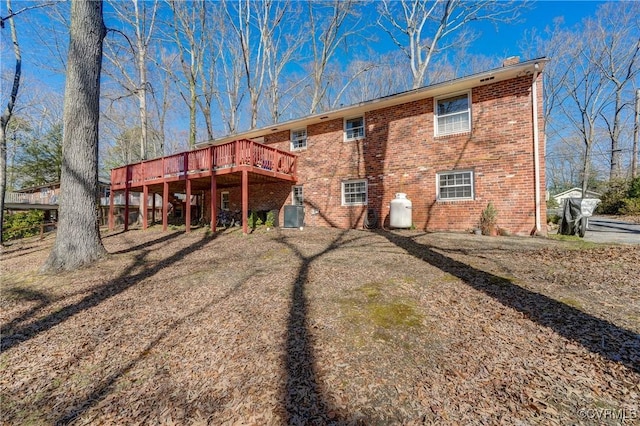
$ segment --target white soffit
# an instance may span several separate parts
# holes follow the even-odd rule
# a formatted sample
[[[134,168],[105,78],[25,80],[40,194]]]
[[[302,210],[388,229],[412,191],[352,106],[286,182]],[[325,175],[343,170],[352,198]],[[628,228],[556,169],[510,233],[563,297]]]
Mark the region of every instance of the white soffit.
[[[394,106],[418,100],[430,98],[471,89],[475,87],[496,83],[525,75],[532,75],[536,69],[541,72],[548,61],[546,57],[527,61],[440,83],[368,101],[334,110],[280,123],[254,130],[225,136],[217,139],[196,144],[197,148],[225,143],[239,139],[254,139],[272,133],[296,129],[349,116],[356,116],[371,111]]]

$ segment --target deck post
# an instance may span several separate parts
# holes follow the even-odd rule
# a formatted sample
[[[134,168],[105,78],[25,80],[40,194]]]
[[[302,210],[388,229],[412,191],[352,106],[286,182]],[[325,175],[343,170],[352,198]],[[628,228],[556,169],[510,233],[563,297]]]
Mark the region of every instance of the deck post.
[[[166,232],[168,227],[168,203],[169,189],[168,182],[165,181],[163,184],[163,191],[162,202],[163,204],[162,209],[163,231],[164,232]]]
[[[114,222],[114,194],[113,185],[111,185],[109,199],[109,204],[108,223],[109,231],[113,231],[115,223]]]
[[[148,203],[148,196],[149,192],[148,189],[148,185],[143,185],[142,204],[142,210],[141,208],[142,216],[142,227],[143,229],[147,229],[148,225],[148,207],[147,209]]]
[[[216,176],[212,171],[210,191],[210,208],[211,214],[210,223],[210,227],[212,231],[216,231],[217,213],[216,209],[217,203],[217,187]]]
[[[155,224],[155,220],[156,202],[156,193],[154,192],[152,192],[152,216],[151,225],[153,225]]]
[[[242,172],[242,218],[243,234],[248,234],[248,172],[245,168]]]
[[[189,157],[189,151],[185,151],[184,153],[183,160],[184,175],[184,179],[187,180],[188,176],[188,172],[189,168],[188,169]]]
[[[187,178],[186,183],[186,189],[185,212],[185,232],[188,233],[190,232],[191,220],[191,180]]]
[[[125,186],[124,195],[124,232],[128,231],[129,219],[129,182],[127,182]]]

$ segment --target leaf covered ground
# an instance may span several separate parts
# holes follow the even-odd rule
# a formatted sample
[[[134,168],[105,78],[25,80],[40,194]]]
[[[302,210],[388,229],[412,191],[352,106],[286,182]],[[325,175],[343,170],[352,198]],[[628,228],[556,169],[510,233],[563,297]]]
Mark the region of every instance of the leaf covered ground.
[[[5,424],[478,424],[640,424],[640,249],[636,246],[605,246],[536,238],[490,237],[456,234],[318,229],[257,231],[244,237],[237,228],[213,234],[200,230],[187,234],[154,229],[107,234],[102,238],[110,256],[83,270],[55,275],[38,275],[53,239],[21,241],[3,249],[0,318],[2,325],[2,352],[0,356],[0,421]]]

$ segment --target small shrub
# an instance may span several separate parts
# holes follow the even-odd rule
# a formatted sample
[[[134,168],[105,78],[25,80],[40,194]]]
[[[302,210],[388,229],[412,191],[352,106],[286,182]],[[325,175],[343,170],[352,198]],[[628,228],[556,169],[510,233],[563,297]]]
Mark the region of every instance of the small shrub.
[[[560,220],[561,220],[561,216],[556,214],[552,214],[548,216],[548,223],[559,224]]]
[[[5,216],[5,222],[3,228],[3,240],[22,238],[38,235],[40,231],[39,225],[44,222],[44,212],[39,210],[33,210],[26,212],[21,212]]]
[[[248,223],[249,227],[254,228],[263,224],[263,222],[260,218],[256,211],[252,210],[248,219]]]
[[[606,214],[619,214],[621,209],[624,205],[623,199],[627,197],[630,187],[629,182],[625,180],[613,180],[609,182],[608,187],[601,197],[601,202],[597,208],[595,213]]]
[[[640,176],[632,180],[629,186],[629,189],[627,194],[628,198],[631,198],[640,199]]]
[[[636,198],[626,198],[622,200],[623,205],[620,209],[620,213],[627,215],[640,215],[640,197]]]
[[[275,221],[275,213],[273,210],[269,210],[266,216],[265,225],[270,228],[274,227]]]
[[[597,213],[608,214],[618,214],[635,215],[640,214],[640,176],[632,180],[614,180],[609,182],[608,188],[604,193],[601,199],[602,201],[596,211]]]
[[[479,223],[481,229],[484,235],[490,235],[494,230],[496,228],[498,212],[494,205],[490,201],[483,211],[482,211]]]
[[[551,197],[546,201],[546,205],[547,209],[554,209],[559,207],[559,205],[555,198]]]

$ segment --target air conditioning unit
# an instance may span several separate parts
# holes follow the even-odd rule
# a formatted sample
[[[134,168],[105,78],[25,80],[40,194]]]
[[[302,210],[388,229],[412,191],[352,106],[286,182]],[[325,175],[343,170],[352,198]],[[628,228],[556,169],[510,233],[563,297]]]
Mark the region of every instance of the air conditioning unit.
[[[299,228],[304,226],[304,206],[296,205],[284,205],[284,221],[283,228]]]

